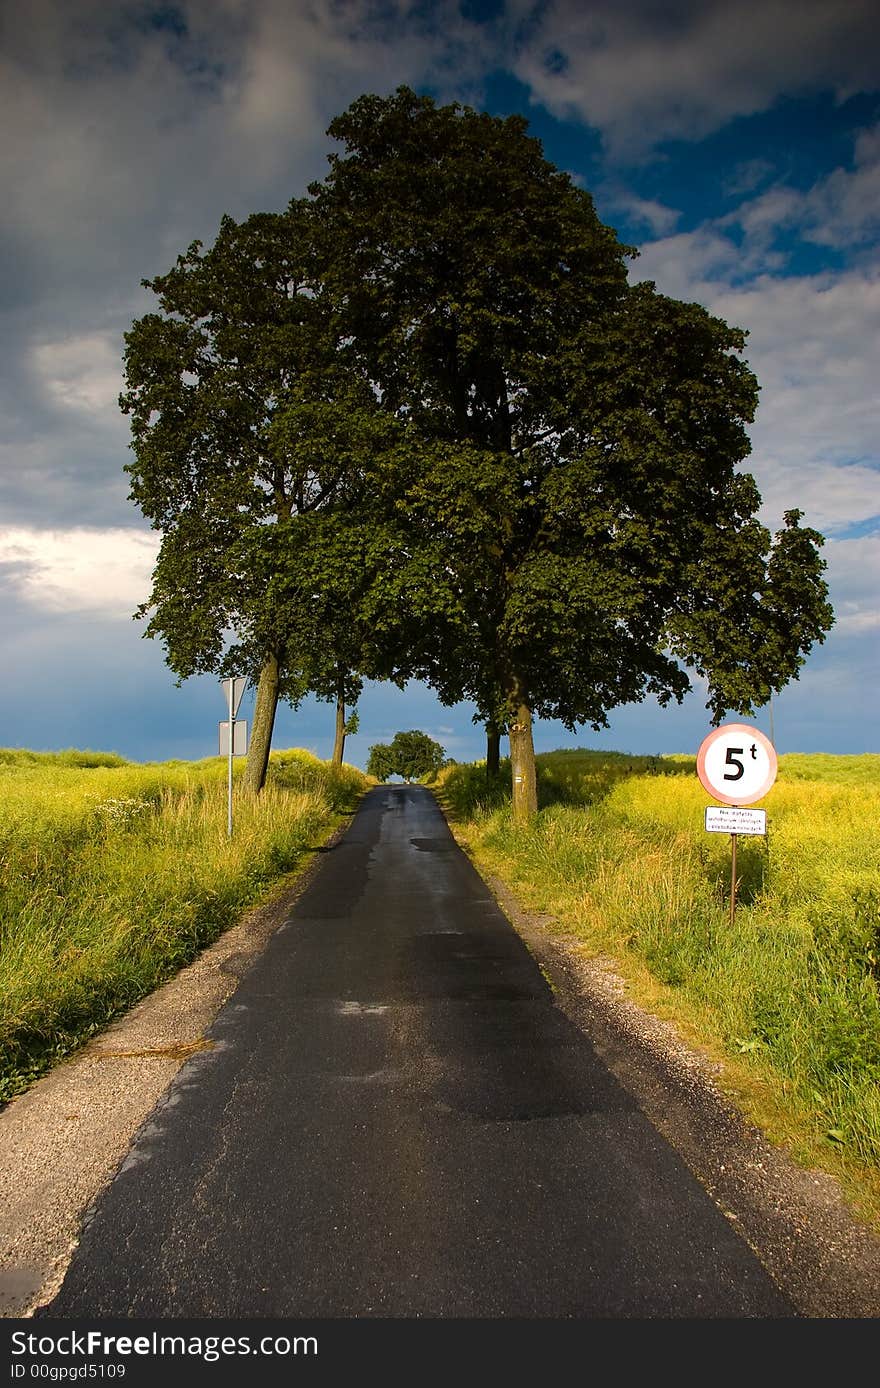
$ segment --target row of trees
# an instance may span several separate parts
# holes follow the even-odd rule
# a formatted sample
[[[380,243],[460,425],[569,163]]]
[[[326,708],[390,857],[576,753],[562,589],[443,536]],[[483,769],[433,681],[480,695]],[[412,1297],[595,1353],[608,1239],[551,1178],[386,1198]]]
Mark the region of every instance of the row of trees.
[[[383,782],[393,775],[398,775],[404,778],[407,782],[436,775],[445,762],[444,748],[427,734],[418,730],[396,733],[390,744],[375,744],[369,748],[367,772]]]
[[[328,129],[339,145],[325,178],[283,211],[224,221],[212,248],[194,242],[169,273],[147,282],[159,304],[126,334],[126,388],[120,400],[132,427],[131,497],[163,536],[151,594],[140,610],[177,675],[247,673],[259,683],[245,784],[255,792],[263,784],[278,698],[297,703],[309,690],[337,706],[336,757],[341,761],[347,713],[365,678],[428,681],[444,703],[473,700],[487,729],[487,764],[497,766],[500,735],[509,733],[515,813],[523,819],[536,809],[532,720],[536,716],[601,727],[614,706],[653,694],[664,704],[689,690],[688,665],[706,679],[713,716],[754,710],[789,681],[832,623],[817,535],[791,509],[774,538],[756,518],[760,500],[753,478],[741,471],[759,387],[741,354],[745,335],[695,304],[679,303],[627,278],[632,252],[597,218],[590,196],[546,161],[522,118],[499,119],[400,90],[390,97],[363,96]]]

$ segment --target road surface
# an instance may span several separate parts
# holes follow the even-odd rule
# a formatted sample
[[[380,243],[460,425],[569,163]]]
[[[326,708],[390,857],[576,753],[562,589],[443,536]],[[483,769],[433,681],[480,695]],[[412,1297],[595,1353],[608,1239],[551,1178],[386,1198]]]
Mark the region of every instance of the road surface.
[[[234,1317],[785,1317],[795,1313],[745,1243],[596,1055],[587,1036],[561,1013],[539,968],[454,840],[431,794],[422,787],[382,786],[368,793],[351,826],[219,1014],[209,1034],[213,1045],[186,1063],[91,1212],[60,1292],[43,1314],[51,1316]]]

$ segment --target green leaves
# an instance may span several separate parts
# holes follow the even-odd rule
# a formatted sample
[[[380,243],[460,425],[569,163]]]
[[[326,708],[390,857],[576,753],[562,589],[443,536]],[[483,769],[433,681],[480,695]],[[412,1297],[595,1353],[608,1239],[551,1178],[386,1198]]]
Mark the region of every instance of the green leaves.
[[[369,750],[367,773],[383,781],[396,774],[408,781],[434,776],[443,764],[445,752],[442,746],[423,732],[416,730],[396,733],[391,744],[375,744]]]
[[[505,122],[456,106],[441,107],[403,87],[387,99],[364,97],[333,123],[330,133],[344,144],[323,183],[312,186],[327,293],[384,407],[405,425],[410,465],[399,474],[393,511],[402,535],[386,592],[422,626],[408,668],[431,681],[447,702],[470,696],[485,716],[512,710],[513,690],[546,716],[601,725],[614,705],[646,696],[681,699],[689,684],[676,653],[710,676],[714,705],[763,697],[772,682],[792,671],[828,620],[816,561],[786,540],[769,570],[768,535],[753,519],[760,502],[753,480],[735,471],[750,449],[746,429],[756,407],[757,382],[741,356],[745,335],[699,307],[660,296],[650,283],[627,286],[625,263],[630,254],[597,219],[590,198],[548,163],[520,120]],[[800,575],[785,586],[781,564],[791,553]],[[803,614],[783,636],[776,613]]]
[[[749,715],[796,676],[814,642],[822,643],[834,620],[823,575],[826,565],[819,552],[824,539],[817,531],[799,528],[797,511],[785,512],[785,526],[774,538],[742,509],[725,525],[707,528],[700,557],[688,573],[689,584],[670,623],[670,638],[675,649],[709,679],[710,706],[718,723],[728,709]]]
[[[832,623],[817,536],[790,511],[774,541],[756,518],[760,500],[753,478],[740,472],[759,388],[742,355],[746,335],[696,304],[681,303],[626,279],[630,250],[597,218],[591,197],[547,161],[521,116],[501,120],[457,105],[440,106],[402,86],[390,97],[363,96],[330,125],[339,144],[326,177],[282,212],[223,220],[212,248],[194,242],[169,273],[150,282],[160,305],[127,333],[125,410],[133,428],[132,498],[164,536],[148,610],[149,633],[165,640],[170,665],[182,676],[233,660],[254,675],[269,650],[279,657],[285,697],[356,698],[362,677],[429,680],[446,703],[471,698],[485,721],[510,724],[526,709],[567,723],[603,725],[613,706],[655,694],[662,704],[688,691],[684,660],[708,679],[712,712],[748,711],[789,680]]]
[[[357,609],[377,560],[365,561],[363,500],[371,495],[374,460],[393,451],[400,427],[381,409],[367,380],[351,371],[332,315],[309,268],[315,253],[312,219],[304,203],[293,203],[284,214],[258,214],[239,224],[226,216],[210,250],[195,242],[169,273],[150,282],[162,309],[137,321],[126,336],[126,389],[120,402],[132,423],[131,499],[164,535],[152,593],[140,612],[150,618],[146,634],[162,637],[171,667],[182,677],[232,663],[255,678],[270,650],[282,658],[281,690],[296,703],[309,688],[330,698],[341,678],[350,698],[360,690],[357,670],[377,669],[377,658],[363,649],[367,631]]]

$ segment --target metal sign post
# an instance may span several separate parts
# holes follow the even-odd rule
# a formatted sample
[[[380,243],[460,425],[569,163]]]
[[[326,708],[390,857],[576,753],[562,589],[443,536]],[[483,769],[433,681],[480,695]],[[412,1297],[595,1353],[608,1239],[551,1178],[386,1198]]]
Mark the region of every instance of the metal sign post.
[[[233,757],[239,750],[236,734],[236,717],[247,682],[242,676],[221,681],[222,687],[227,698],[228,715],[227,736],[228,734],[227,821],[228,838],[233,836]],[[223,724],[220,730],[222,751]]]
[[[227,825],[228,837],[231,838],[233,833],[233,765],[234,743],[234,726],[235,722],[233,702],[234,698],[234,682],[231,678],[228,682],[228,711],[229,733],[228,764],[228,808]]]
[[[731,846],[730,925],[734,924],[737,890],[737,836],[741,834],[766,834],[766,812],[743,809],[763,797],[775,782],[778,766],[776,752],[771,742],[756,728],[742,724],[729,724],[717,728],[705,738],[698,751],[697,773],[702,786],[723,805],[706,810],[706,830],[712,832],[730,832]]]

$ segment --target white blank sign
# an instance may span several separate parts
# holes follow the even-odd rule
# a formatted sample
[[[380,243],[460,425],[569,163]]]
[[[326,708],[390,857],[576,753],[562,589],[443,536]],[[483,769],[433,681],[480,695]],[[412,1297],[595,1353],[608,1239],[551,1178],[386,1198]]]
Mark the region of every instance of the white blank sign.
[[[247,754],[248,746],[248,725],[246,720],[235,720],[233,738],[233,756],[243,756]],[[228,757],[229,751],[229,721],[220,721],[219,726],[219,755]]]

